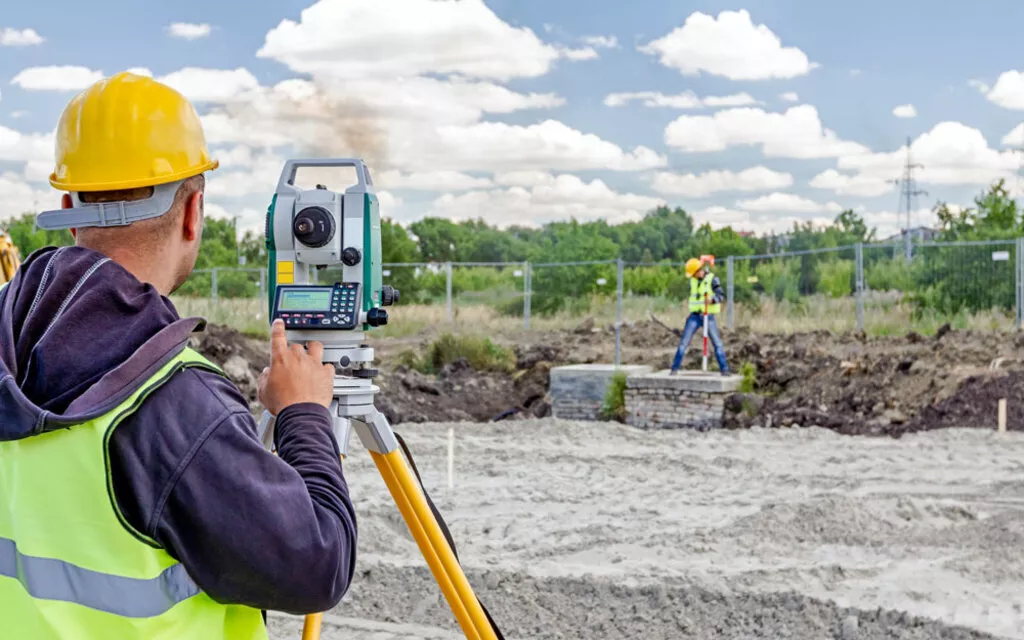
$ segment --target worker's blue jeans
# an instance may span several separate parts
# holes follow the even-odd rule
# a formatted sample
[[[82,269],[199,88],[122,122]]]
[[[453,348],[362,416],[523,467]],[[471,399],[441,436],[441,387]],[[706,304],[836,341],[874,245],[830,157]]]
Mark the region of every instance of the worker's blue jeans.
[[[694,335],[698,330],[703,328],[703,314],[694,311],[687,319],[681,339],[672,364],[672,372],[680,369],[684,355]],[[708,337],[710,341],[721,372],[728,373],[728,368],[724,347],[717,325],[715,314],[709,314],[708,319]]]

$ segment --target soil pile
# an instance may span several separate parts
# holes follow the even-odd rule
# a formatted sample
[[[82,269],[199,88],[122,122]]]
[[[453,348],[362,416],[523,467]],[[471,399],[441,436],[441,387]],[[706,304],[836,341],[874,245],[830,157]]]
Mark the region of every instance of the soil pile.
[[[915,334],[869,338],[861,334],[838,335],[823,331],[783,335],[758,335],[746,330],[724,333],[731,368],[738,372],[746,362],[755,367],[755,394],[730,398],[726,424],[731,428],[795,426],[820,426],[846,434],[891,435],[944,427],[994,428],[998,398],[1007,398],[1009,430],[1024,428],[1024,338],[997,334],[950,330],[947,326],[932,338]],[[614,356],[614,329],[585,322],[573,330],[530,333],[496,338],[514,351],[517,369],[512,373],[476,371],[464,359],[447,364],[437,375],[427,375],[397,364],[397,347],[408,348],[410,341],[376,340],[379,393],[376,404],[392,423],[436,421],[485,421],[549,416],[551,402],[547,392],[550,367],[566,364],[610,362]],[[213,325],[192,339],[193,346],[223,367],[255,407],[257,377],[269,360],[266,340],[254,340],[223,326]],[[639,322],[622,326],[622,362],[667,369],[679,338],[653,322]],[[696,367],[699,339],[691,347],[687,364]]]

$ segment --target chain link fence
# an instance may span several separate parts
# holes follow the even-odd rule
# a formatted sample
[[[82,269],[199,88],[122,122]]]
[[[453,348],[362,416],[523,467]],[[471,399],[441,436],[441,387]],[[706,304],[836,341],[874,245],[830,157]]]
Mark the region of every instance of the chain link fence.
[[[1020,259],[1024,239],[914,244],[908,260],[903,243],[855,245],[766,255],[718,257],[713,269],[728,294],[721,325],[728,328],[755,327],[762,331],[857,330],[881,334],[904,333],[913,328],[928,331],[947,321],[963,327],[1010,330],[1024,328],[1024,263]],[[565,263],[409,263],[384,265],[384,282],[401,290],[400,305],[418,305],[430,311],[432,323],[485,323],[497,318],[514,319],[526,328],[537,327],[539,321],[591,317],[596,326],[615,326],[617,337],[624,320],[645,320],[651,313],[662,314],[668,323],[680,326],[687,313],[689,286],[682,263],[630,263],[608,260]],[[266,269],[220,267],[196,270],[176,295],[218,301],[240,298],[266,300]],[[342,271],[328,269],[313,273],[317,282],[334,282]]]

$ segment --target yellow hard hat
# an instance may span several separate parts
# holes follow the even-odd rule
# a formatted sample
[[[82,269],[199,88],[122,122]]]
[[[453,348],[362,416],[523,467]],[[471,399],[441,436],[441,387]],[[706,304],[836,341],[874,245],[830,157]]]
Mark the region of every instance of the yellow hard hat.
[[[687,261],[685,266],[685,270],[687,277],[693,277],[696,272],[701,268],[701,261],[695,258],[692,258]]]
[[[168,86],[148,77],[122,72],[93,84],[72,99],[63,112],[56,131],[55,170],[50,177],[50,184],[56,189],[73,192],[118,190],[152,186],[178,181],[218,168],[219,162],[210,156],[198,114],[185,97]]]

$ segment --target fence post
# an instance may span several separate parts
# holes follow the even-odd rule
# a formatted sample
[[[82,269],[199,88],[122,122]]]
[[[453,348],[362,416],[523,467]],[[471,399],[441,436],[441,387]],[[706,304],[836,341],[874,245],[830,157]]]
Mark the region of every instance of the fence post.
[[[267,273],[265,268],[260,268],[259,273],[259,283],[260,299],[266,299],[266,277]]]
[[[727,256],[727,326],[730,331],[734,328],[734,256]]]
[[[524,289],[524,328],[529,330],[530,324],[531,300],[532,287],[531,277],[531,267],[529,261],[525,261],[523,269]]]
[[[617,284],[616,288],[617,304],[615,331],[615,337],[616,341],[615,348],[615,366],[618,367],[621,363],[621,330],[622,322],[623,298],[624,263],[621,257],[617,259]]]
[[[864,331],[864,284],[863,243],[857,243],[855,249],[855,265],[856,272],[855,276],[856,294],[856,327],[858,331]]]
[[[218,268],[212,268],[211,285],[211,294],[213,302],[218,302]]]
[[[1015,277],[1016,285],[1015,289],[1016,293],[1016,327],[1018,331],[1024,328],[1024,237],[1017,239],[1015,262],[1016,266]]]
[[[453,308],[452,285],[452,265],[451,261],[445,262],[446,286],[446,302],[448,323],[454,323]]]

